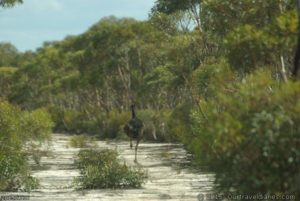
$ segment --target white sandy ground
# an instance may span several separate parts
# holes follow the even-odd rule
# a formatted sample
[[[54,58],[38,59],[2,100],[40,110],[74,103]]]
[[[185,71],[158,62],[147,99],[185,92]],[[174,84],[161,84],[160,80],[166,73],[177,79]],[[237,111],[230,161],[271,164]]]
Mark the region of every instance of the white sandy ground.
[[[72,186],[73,177],[79,176],[79,172],[74,165],[74,161],[79,149],[69,147],[68,143],[70,136],[62,134],[54,134],[52,143],[50,147],[51,154],[46,157],[42,157],[41,162],[41,167],[32,171],[33,176],[38,178],[41,184],[40,189],[35,190],[29,194],[23,193],[14,193],[0,194],[0,198],[9,195],[28,195],[27,200],[34,201],[113,201],[137,201],[141,200],[152,201],[162,200],[197,201],[197,195],[200,193],[211,193],[213,187],[214,175],[210,173],[206,173],[193,171],[183,164],[188,163],[188,157],[186,152],[181,145],[177,144],[161,143],[141,143],[139,146],[138,159],[139,164],[148,172],[148,179],[141,189],[117,190],[107,189],[76,191]],[[116,142],[96,141],[100,149],[105,148],[117,149],[120,155],[120,159],[124,161],[126,164],[134,166],[134,151],[129,148],[129,142]]]

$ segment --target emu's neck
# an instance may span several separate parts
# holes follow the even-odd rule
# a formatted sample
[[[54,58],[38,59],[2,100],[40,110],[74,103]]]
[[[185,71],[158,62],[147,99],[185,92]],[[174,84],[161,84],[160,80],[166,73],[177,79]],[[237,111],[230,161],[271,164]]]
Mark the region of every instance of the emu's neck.
[[[131,108],[132,112],[132,118],[135,118],[136,117],[135,108],[133,107]]]

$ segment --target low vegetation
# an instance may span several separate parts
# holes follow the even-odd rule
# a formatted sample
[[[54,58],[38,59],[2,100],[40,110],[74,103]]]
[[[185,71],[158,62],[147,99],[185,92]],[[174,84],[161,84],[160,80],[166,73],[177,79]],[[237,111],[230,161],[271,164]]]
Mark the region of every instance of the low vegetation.
[[[74,148],[84,148],[93,147],[97,147],[96,140],[96,138],[95,137],[91,137],[84,135],[75,135],[77,136],[73,136],[70,138],[69,145]]]
[[[80,171],[81,176],[74,180],[76,186],[80,189],[95,189],[110,188],[114,189],[119,188],[140,188],[145,181],[147,177],[146,173],[140,169],[135,169],[130,167],[125,164],[121,164],[118,159],[118,155],[116,151],[107,149],[105,150],[81,150],[78,155],[78,160],[75,162]]]
[[[45,110],[38,110],[30,112],[22,111],[17,107],[10,104],[6,101],[0,99],[0,191],[29,191],[38,186],[38,181],[30,175],[30,169],[26,158],[31,155],[29,150],[38,149],[45,142],[51,139],[51,135],[52,122],[49,115]]]

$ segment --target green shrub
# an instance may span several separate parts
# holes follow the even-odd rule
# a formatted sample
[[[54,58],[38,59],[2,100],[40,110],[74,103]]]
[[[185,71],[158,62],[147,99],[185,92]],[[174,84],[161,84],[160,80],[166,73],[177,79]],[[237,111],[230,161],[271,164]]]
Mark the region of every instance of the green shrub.
[[[201,66],[201,67],[197,69],[193,72],[191,76],[192,88],[191,88],[194,98],[202,100],[206,100],[210,98],[214,98],[217,93],[223,92],[225,93],[229,91],[230,92],[233,83],[236,83],[237,77],[236,73],[233,72],[227,62],[224,58],[217,59],[219,60],[214,59],[210,59],[205,61]]]
[[[64,125],[67,130],[67,131],[75,133],[80,133],[81,131],[79,126],[80,124],[80,119],[81,113],[79,111],[75,110],[65,110],[64,113],[63,120],[62,120]]]
[[[212,99],[201,103],[202,108],[205,112],[206,118],[196,109],[193,113],[193,134],[189,142],[188,147],[197,159],[204,164],[208,164],[216,173],[217,188],[220,192],[227,193],[233,190],[239,194],[253,194],[253,192],[267,194],[286,194],[299,196],[300,166],[300,100],[300,82],[292,83],[280,84],[272,79],[269,72],[259,72],[250,75],[236,87],[228,86],[228,88],[235,89],[231,92],[220,92]]]
[[[99,134],[100,133],[102,129],[101,128],[101,119],[97,116],[102,116],[98,114],[94,114],[96,115],[92,117],[88,117],[84,115],[82,115],[79,123],[79,127],[78,130],[80,130],[80,133]]]
[[[64,116],[64,112],[61,108],[54,106],[49,106],[48,105],[47,110],[50,115],[52,120],[53,120],[54,124],[55,124],[53,128],[55,130],[53,131],[60,132],[65,131],[65,126],[63,122]]]
[[[14,74],[18,69],[19,68],[11,67],[0,67],[0,86],[1,96],[5,97],[9,94],[11,93],[12,88],[12,84],[14,83],[12,78]]]
[[[103,133],[103,123],[104,117],[103,113],[99,112],[94,112],[88,115],[86,112],[78,111],[80,110],[68,109],[62,109],[58,107],[48,107],[48,110],[55,124],[54,130],[57,132],[64,132],[80,134],[84,133],[93,134],[99,134]]]
[[[128,120],[130,119],[130,115],[129,112],[125,112],[111,111],[109,115],[109,118],[104,118],[103,123],[103,132],[101,137],[105,138],[109,138],[114,139],[112,138],[126,139],[126,136],[124,132],[123,131],[123,127]]]
[[[40,147],[43,142],[50,140],[52,123],[50,117],[45,110],[38,110],[31,112],[23,112],[18,108],[5,101],[0,101],[0,191],[10,191],[23,190],[27,191],[38,186],[38,181],[30,176],[30,171],[27,160],[27,156],[34,152],[32,151],[33,147],[36,151]]]
[[[0,153],[3,153],[16,151],[20,151],[22,147],[22,140],[27,138],[21,132],[20,117],[21,113],[20,109],[12,106],[8,102],[0,100],[0,149]]]
[[[94,147],[98,146],[97,145],[95,141],[97,139],[83,135],[78,135],[76,136],[72,136],[69,142],[69,144],[71,147],[78,148]]]
[[[40,185],[39,184],[38,180],[29,175],[29,169],[26,155],[21,153],[16,154],[12,153],[9,155],[0,153],[0,192],[3,191],[29,191],[32,189],[36,188]]]
[[[113,188],[140,188],[146,178],[146,174],[142,170],[138,169],[133,169],[129,167],[125,164],[120,164],[117,158],[118,156],[117,152],[112,150],[100,150],[102,151],[94,150],[81,150],[78,155],[78,160],[76,163],[80,171],[81,176],[75,179],[75,183],[78,188],[85,189],[90,189]]]
[[[168,121],[167,128],[167,130],[170,135],[171,140],[174,141],[180,141],[184,143],[189,143],[191,133],[191,125],[192,121],[190,115],[189,115],[192,109],[192,104],[185,103],[185,104],[178,105],[172,112],[172,113]]]
[[[21,117],[22,132],[31,140],[43,142],[51,140],[51,135],[52,129],[54,125],[51,118],[50,114],[44,109],[37,109],[37,110],[30,112],[23,112],[22,119]]]

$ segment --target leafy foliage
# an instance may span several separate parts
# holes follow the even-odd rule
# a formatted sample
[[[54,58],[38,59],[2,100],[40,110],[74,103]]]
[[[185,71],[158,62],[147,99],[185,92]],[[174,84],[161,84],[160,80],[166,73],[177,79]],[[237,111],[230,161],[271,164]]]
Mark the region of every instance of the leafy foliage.
[[[118,155],[116,151],[110,150],[100,150],[102,151],[94,150],[81,150],[78,155],[77,167],[79,168],[81,176],[75,179],[75,182],[78,187],[82,189],[88,189],[111,188],[140,188],[146,178],[146,174],[141,170],[137,169],[133,169],[129,167],[125,164],[122,165],[118,160]]]
[[[278,194],[278,193],[295,195],[299,192],[297,188],[299,180],[299,141],[300,137],[299,132],[299,115],[296,115],[299,109],[299,83],[288,83],[280,85],[269,76],[270,72],[258,72],[249,76],[241,83],[237,86],[234,92],[228,93],[219,92],[214,98],[201,104],[206,113],[208,119],[204,119],[201,113],[195,111],[192,116],[194,128],[193,129],[194,135],[189,144],[189,148],[201,162],[207,164],[215,171],[219,190],[226,193],[233,189],[239,193],[246,194],[257,192],[272,194]]]
[[[29,172],[29,168],[27,163],[27,159],[26,155],[20,153],[14,154],[16,153],[4,154],[0,153],[0,158],[0,191],[29,191],[38,187],[39,185],[39,181],[31,176],[30,176]]]
[[[0,0],[0,6],[3,7],[11,7],[18,3],[22,3],[24,1],[22,0]]]
[[[16,47],[9,43],[5,43],[4,42],[0,43],[0,67],[12,66],[17,67],[18,63],[18,60],[20,56],[18,51]]]
[[[93,138],[83,135],[79,135],[75,136],[72,136],[69,142],[70,147],[79,148],[95,147],[98,145],[95,142],[95,140],[97,139]]]
[[[0,191],[14,191],[21,190],[28,191],[38,186],[38,181],[34,178],[30,176],[30,169],[27,162],[27,156],[33,148],[37,150],[41,143],[50,140],[50,135],[52,124],[48,114],[44,111],[40,110],[29,112],[23,112],[18,108],[9,104],[9,103],[0,99]],[[39,141],[38,145],[35,144]]]
[[[30,140],[38,141],[42,142],[51,140],[51,130],[53,126],[53,123],[49,114],[45,109],[38,109],[31,112],[23,112],[23,117],[21,120],[21,124],[23,128],[22,132],[28,137],[30,138]]]

